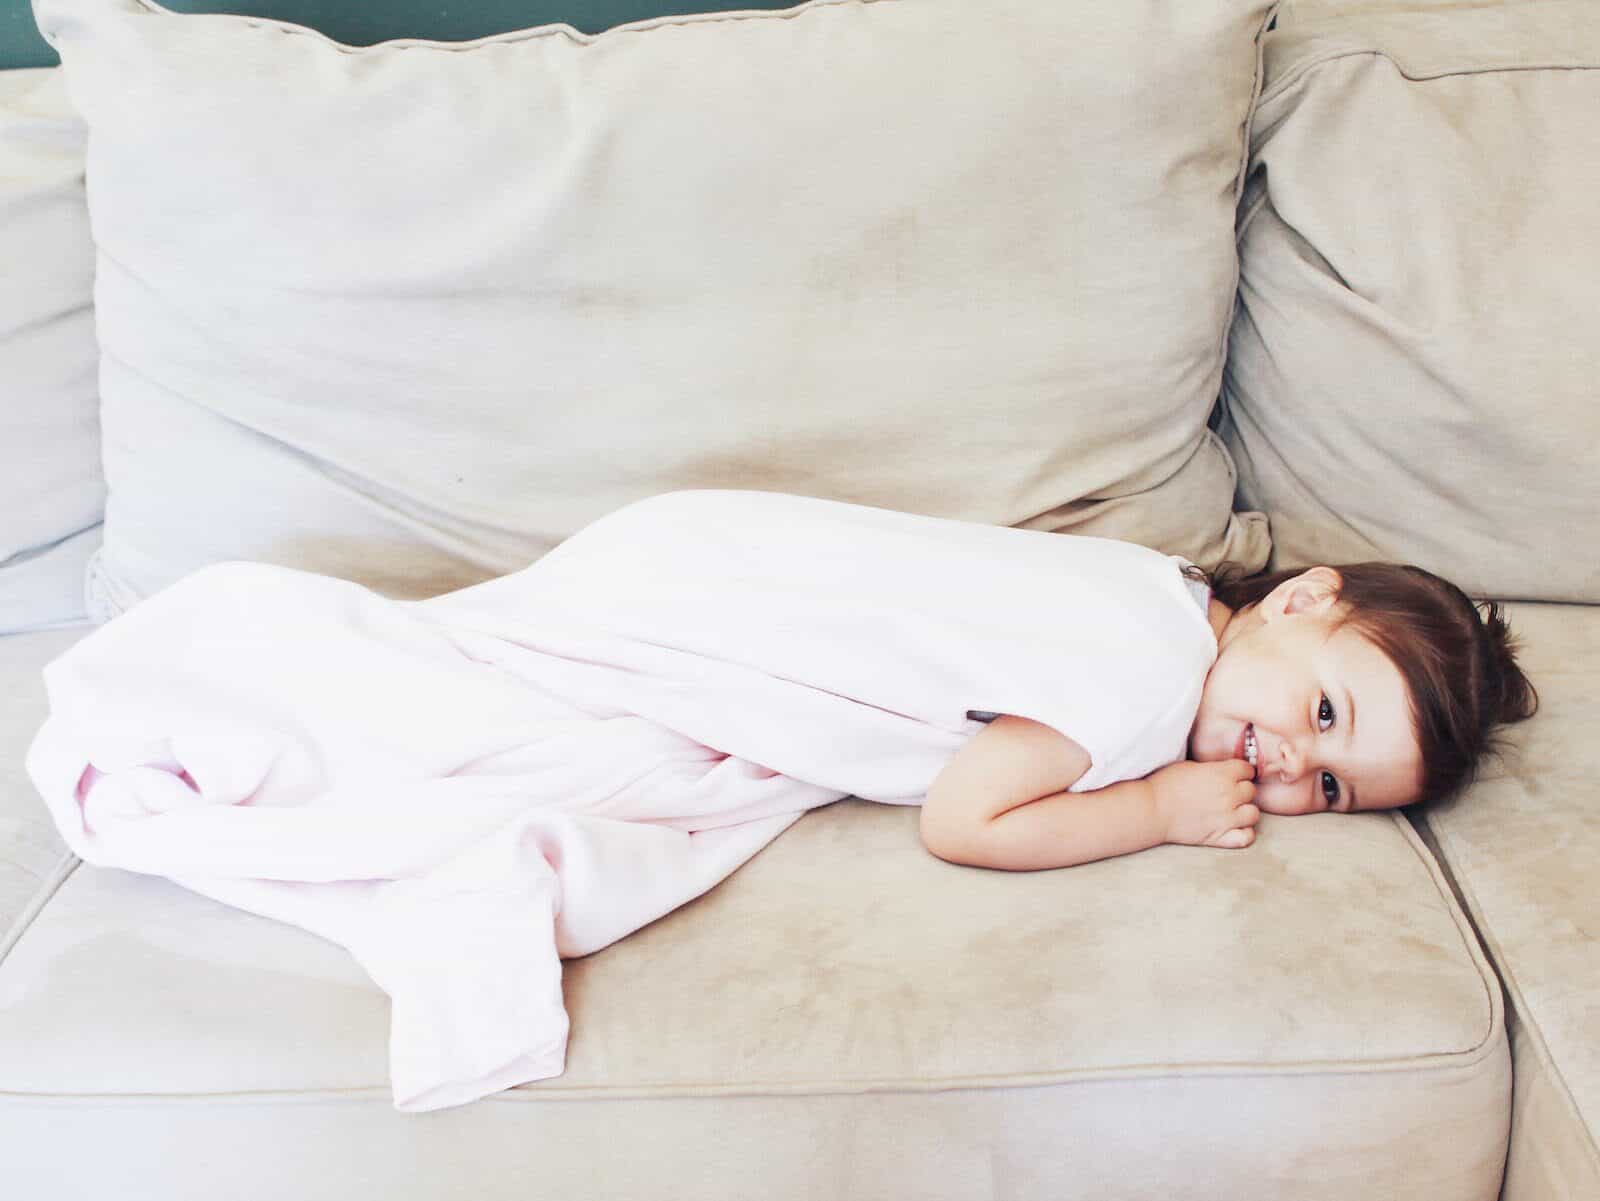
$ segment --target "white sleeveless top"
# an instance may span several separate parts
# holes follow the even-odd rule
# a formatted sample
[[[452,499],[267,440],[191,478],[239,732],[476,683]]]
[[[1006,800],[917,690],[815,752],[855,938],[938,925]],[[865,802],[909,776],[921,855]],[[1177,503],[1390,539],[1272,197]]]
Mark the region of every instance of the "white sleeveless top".
[[[1216,653],[1203,586],[1181,575],[1185,561],[1127,542],[991,526],[777,493],[706,489],[672,493],[637,502],[591,524],[522,573],[419,604],[442,619],[454,622],[480,598],[503,607],[494,591],[513,587],[530,622],[590,625],[607,636],[675,651],[669,684],[636,676],[626,706],[723,751],[792,774],[821,760],[841,763],[842,776],[822,782],[870,800],[913,803],[985,716],[1008,712],[1061,730],[1089,753],[1093,765],[1073,787],[1077,792],[1140,776],[1183,757],[1204,681]],[[862,705],[878,711],[863,724]]]

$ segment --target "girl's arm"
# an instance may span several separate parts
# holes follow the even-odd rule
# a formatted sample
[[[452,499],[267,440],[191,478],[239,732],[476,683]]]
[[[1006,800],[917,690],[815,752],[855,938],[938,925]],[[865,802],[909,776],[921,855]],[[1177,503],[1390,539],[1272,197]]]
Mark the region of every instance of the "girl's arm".
[[[938,857],[958,863],[1012,870],[1032,870],[1068,866],[1137,851],[1169,841],[1229,847],[1248,846],[1259,814],[1252,803],[1251,768],[1240,759],[1214,763],[1179,762],[1143,778],[1077,794],[1065,791],[1090,768],[1090,756],[1081,746],[1052,728],[1024,718],[1003,714],[970,739],[936,778],[921,810],[921,831],[924,844]]]

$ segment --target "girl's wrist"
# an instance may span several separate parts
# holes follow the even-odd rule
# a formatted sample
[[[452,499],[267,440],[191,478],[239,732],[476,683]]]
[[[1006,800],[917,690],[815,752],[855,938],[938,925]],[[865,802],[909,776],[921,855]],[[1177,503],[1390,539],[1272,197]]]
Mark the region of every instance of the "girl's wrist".
[[[1151,773],[1144,781],[1149,787],[1149,803],[1152,822],[1163,843],[1171,842],[1174,823],[1174,796],[1170,786],[1172,775],[1171,769],[1174,765],[1169,764]]]

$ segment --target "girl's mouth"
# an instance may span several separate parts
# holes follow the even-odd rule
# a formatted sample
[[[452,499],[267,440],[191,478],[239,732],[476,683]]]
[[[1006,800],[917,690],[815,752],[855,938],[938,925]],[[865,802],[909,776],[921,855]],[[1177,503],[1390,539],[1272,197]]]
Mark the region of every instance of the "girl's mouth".
[[[1244,757],[1253,770],[1253,776],[1258,775],[1258,757],[1259,751],[1253,724],[1246,723],[1243,733],[1243,743]]]

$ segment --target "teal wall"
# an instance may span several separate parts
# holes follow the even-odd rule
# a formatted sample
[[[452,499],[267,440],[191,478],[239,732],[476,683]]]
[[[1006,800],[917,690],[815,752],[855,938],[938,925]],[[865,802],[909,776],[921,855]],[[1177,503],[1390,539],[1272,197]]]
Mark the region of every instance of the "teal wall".
[[[365,45],[396,38],[424,38],[449,41],[468,40],[542,24],[564,22],[586,33],[597,33],[619,24],[666,15],[746,9],[781,9],[794,7],[798,0],[566,0],[350,0],[166,0],[160,6],[178,12],[234,13],[273,18],[304,25],[350,45]],[[29,0],[0,0],[0,69],[57,65],[59,59],[37,32]]]

